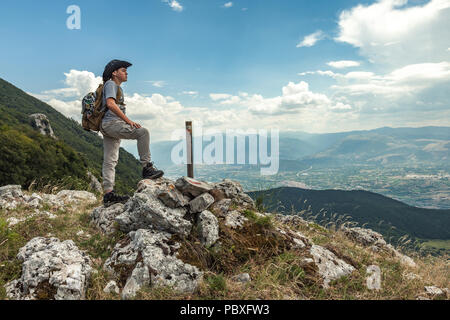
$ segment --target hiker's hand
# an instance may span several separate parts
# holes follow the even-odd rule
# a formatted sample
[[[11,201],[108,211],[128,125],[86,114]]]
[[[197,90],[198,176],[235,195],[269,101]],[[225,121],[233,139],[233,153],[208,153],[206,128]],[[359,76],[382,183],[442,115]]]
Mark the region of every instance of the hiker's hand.
[[[141,128],[141,125],[132,121],[129,121],[128,124],[133,127],[138,128],[138,129]]]

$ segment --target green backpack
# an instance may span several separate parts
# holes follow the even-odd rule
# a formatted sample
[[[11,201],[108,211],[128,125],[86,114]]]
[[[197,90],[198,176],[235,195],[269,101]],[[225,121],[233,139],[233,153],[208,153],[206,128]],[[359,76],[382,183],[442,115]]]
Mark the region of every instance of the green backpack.
[[[82,127],[87,131],[93,131],[97,132],[100,131],[101,123],[107,109],[102,110],[102,106],[103,88],[104,84],[100,84],[95,92],[91,92],[86,95],[82,100]],[[116,102],[121,98],[121,91],[117,90]]]

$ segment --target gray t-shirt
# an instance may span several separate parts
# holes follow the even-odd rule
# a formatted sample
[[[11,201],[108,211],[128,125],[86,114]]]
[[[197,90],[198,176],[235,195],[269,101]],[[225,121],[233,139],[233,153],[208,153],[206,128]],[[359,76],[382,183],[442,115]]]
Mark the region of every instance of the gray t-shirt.
[[[117,85],[114,81],[110,80],[109,80],[105,82],[103,89],[103,100],[102,102],[103,110],[107,109],[107,111],[104,116],[102,122],[103,123],[105,123],[114,120],[123,120],[119,117],[106,106],[106,100],[109,98],[114,98],[114,100],[116,100],[117,94],[117,90],[121,91],[120,99],[116,103],[124,114],[126,113],[126,110],[124,102],[124,97],[123,92],[120,86]]]

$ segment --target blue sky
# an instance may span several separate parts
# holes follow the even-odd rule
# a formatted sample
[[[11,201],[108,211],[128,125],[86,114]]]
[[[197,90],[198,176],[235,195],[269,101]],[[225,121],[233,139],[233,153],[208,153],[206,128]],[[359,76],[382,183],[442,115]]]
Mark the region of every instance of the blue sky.
[[[124,86],[129,117],[153,129],[155,140],[169,139],[172,130],[183,125],[183,120],[195,120],[212,129],[259,127],[314,132],[332,132],[374,128],[386,125],[395,126],[449,125],[450,36],[450,0],[415,1],[397,0],[364,1],[296,0],[253,0],[219,1],[213,0],[89,1],[18,1],[3,3],[0,15],[0,33],[3,43],[0,53],[0,77],[48,103],[66,115],[78,119],[80,97],[96,85],[106,63],[115,58],[128,60],[134,64],[129,70],[129,81]],[[78,5],[81,11],[81,30],[69,30],[66,26],[68,5]]]

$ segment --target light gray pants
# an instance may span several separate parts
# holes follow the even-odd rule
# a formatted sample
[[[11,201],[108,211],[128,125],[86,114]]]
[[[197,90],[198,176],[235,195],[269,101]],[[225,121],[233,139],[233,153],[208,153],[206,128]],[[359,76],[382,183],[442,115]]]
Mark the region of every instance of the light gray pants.
[[[118,162],[119,156],[119,151],[121,139],[130,139],[137,140],[137,145],[140,161],[143,167],[151,161],[150,146],[149,147],[150,139],[150,135],[148,130],[142,127],[138,129],[127,124],[122,120],[113,120],[103,124],[102,122],[101,131],[103,135],[104,155],[102,172],[103,180],[103,187],[104,191],[111,190],[114,188],[115,182],[115,168]]]

